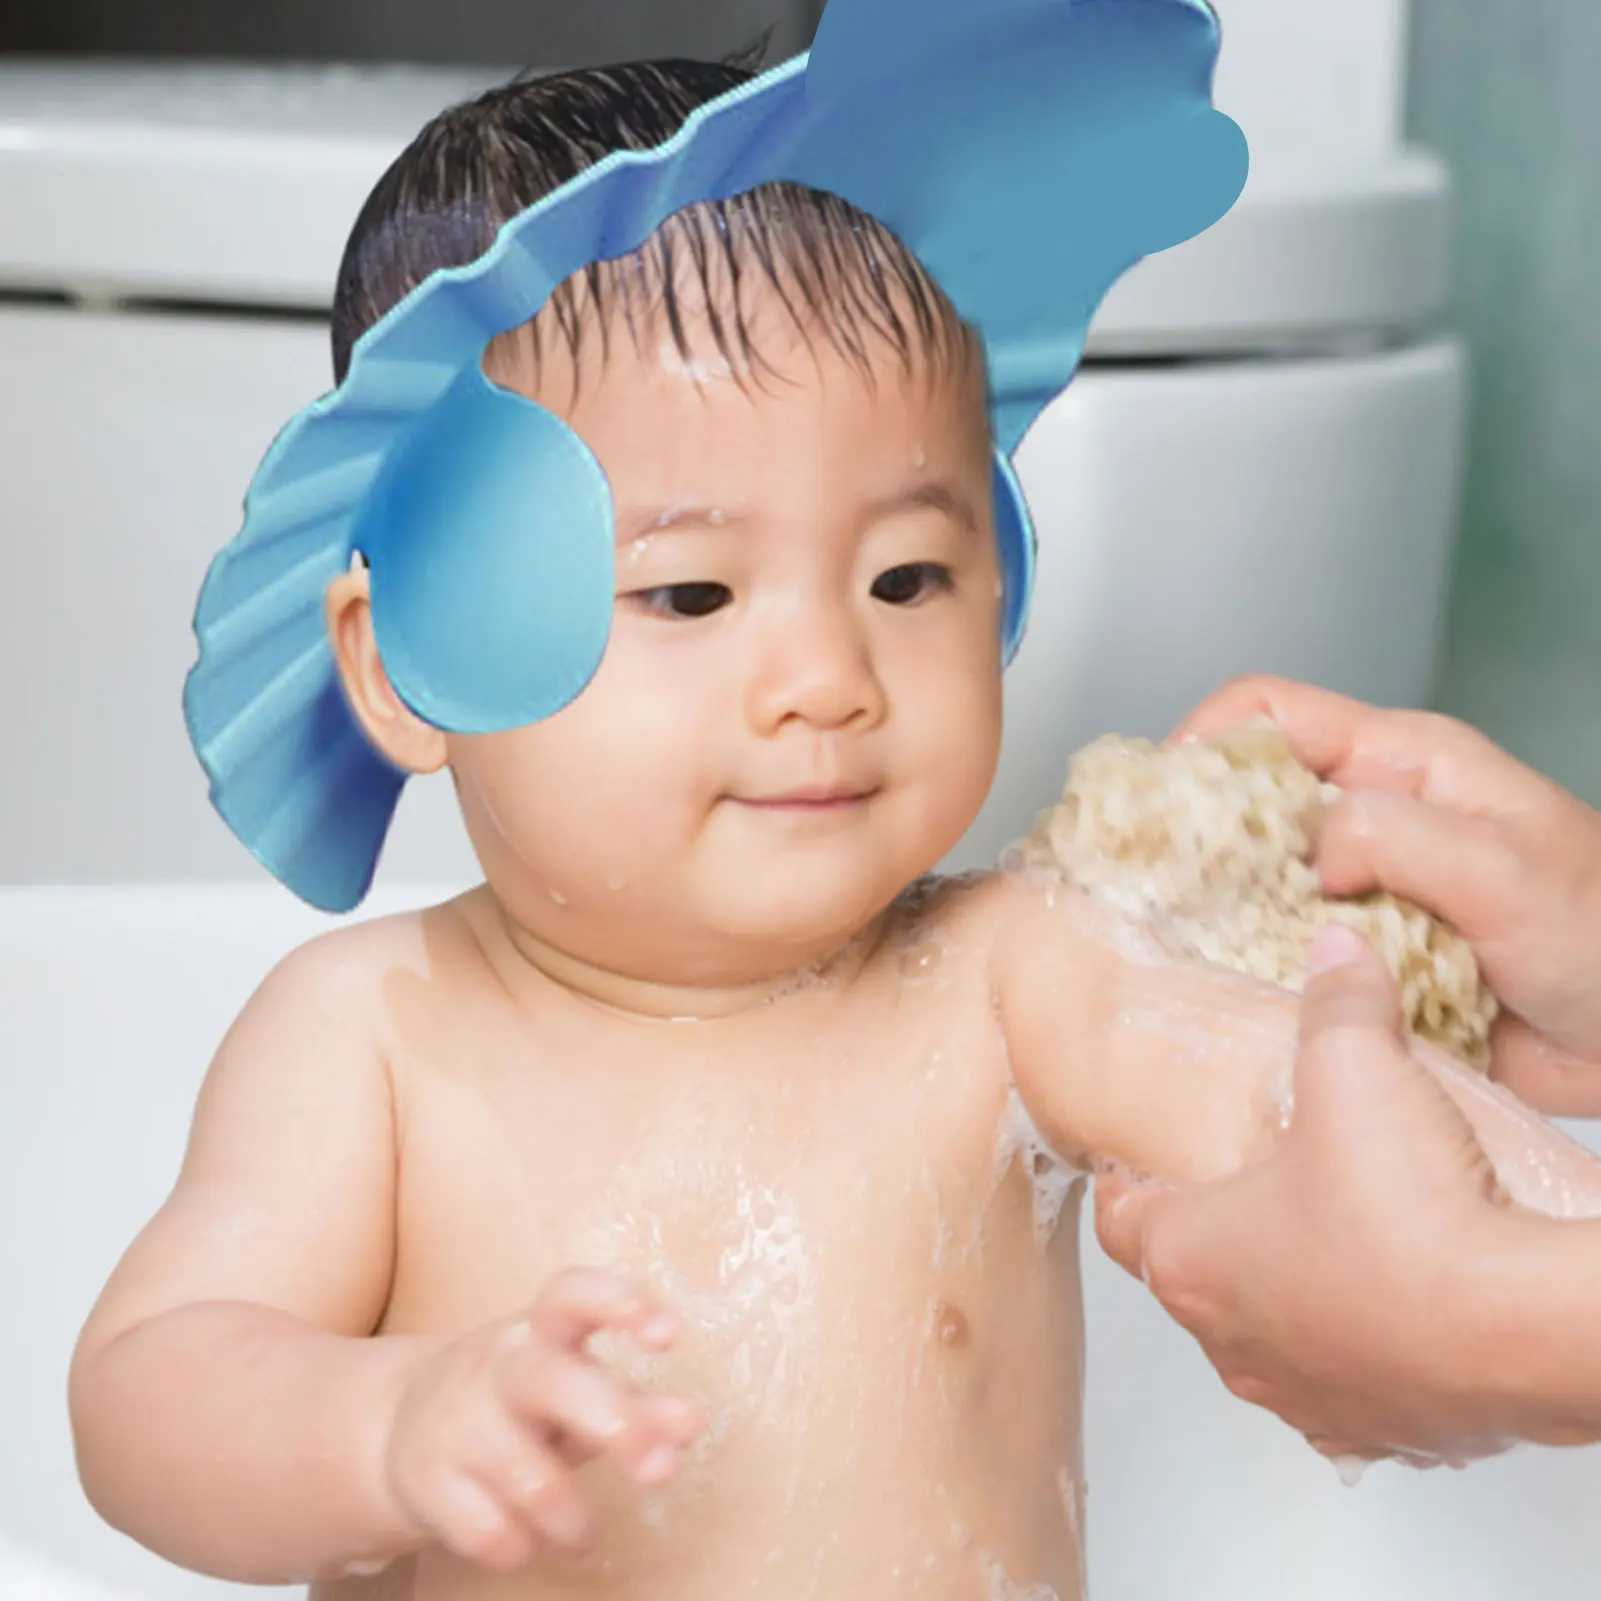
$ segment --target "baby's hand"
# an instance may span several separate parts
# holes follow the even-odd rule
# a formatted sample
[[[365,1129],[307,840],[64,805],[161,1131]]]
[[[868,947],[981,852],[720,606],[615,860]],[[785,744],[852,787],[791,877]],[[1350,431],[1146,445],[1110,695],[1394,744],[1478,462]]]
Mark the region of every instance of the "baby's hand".
[[[677,1336],[676,1320],[633,1286],[613,1276],[590,1270],[567,1270],[554,1279],[527,1314],[477,1331],[428,1356],[411,1375],[394,1414],[384,1461],[390,1488],[414,1533],[482,1566],[511,1572],[546,1550],[577,1562],[589,1556],[597,1532],[595,1511],[571,1470],[604,1454],[643,1485],[670,1478],[702,1425],[694,1409],[682,1401],[642,1395],[601,1366],[586,1350],[587,1340],[602,1329],[625,1333],[647,1351],[664,1351]]]

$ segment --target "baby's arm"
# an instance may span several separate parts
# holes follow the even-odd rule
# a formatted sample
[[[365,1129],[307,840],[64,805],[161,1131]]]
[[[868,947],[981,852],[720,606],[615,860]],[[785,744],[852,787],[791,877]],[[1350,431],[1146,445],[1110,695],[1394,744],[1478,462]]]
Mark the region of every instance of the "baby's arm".
[[[576,1269],[560,1273],[511,1315],[444,1338],[378,1336],[395,1262],[396,1189],[405,1122],[386,1063],[380,993],[383,974],[416,956],[399,920],[347,930],[296,952],[266,981],[225,1039],[202,1093],[175,1193],[126,1254],[92,1314],[73,1360],[70,1400],[81,1474],[90,1500],[109,1522],[178,1564],[243,1582],[290,1583],[374,1567],[434,1543],[478,1565],[510,1572],[537,1557],[582,1556],[597,1536],[597,1512],[574,1471],[602,1454],[644,1484],[670,1477],[700,1426],[695,1410],[674,1398],[633,1392],[586,1351],[590,1335],[608,1329],[656,1352],[674,1343],[675,1321],[646,1294],[610,1275]]]
[[[339,936],[303,947],[272,973],[243,1011],[219,1050],[199,1099],[181,1175],[168,1201],[129,1249],[99,1299],[77,1345],[70,1378],[70,1403],[80,1471],[88,1497],[108,1522],[181,1565],[246,1582],[283,1583],[338,1573],[355,1558],[405,1546],[382,1481],[383,1436],[403,1373],[424,1342],[369,1338],[384,1310],[393,1262],[396,1135],[389,1080],[373,1023],[370,973]]]
[[[993,962],[995,994],[1015,1082],[1041,1132],[1060,1152],[1114,1161],[1169,1182],[1200,1182],[1229,1175],[1270,1149],[1283,1126],[1298,1029],[1299,1000],[1288,992],[1203,963],[1170,959],[1148,938],[1069,885],[1018,875],[999,881]],[[1410,1049],[1461,1106],[1510,1196],[1525,1206],[1560,1215],[1601,1214],[1601,1164],[1512,1096],[1425,1042],[1413,1040]]]

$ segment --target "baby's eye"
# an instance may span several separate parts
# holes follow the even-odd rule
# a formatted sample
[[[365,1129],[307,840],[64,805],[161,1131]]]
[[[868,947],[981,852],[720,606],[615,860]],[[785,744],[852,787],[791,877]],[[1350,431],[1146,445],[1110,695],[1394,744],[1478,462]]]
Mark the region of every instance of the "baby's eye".
[[[707,582],[694,582],[657,587],[637,592],[634,598],[651,611],[663,616],[690,619],[708,616],[729,604],[733,598],[731,590],[725,585]]]
[[[948,591],[954,586],[950,569],[928,561],[901,565],[887,570],[875,580],[871,592],[873,598],[898,606],[910,605],[935,593]]]

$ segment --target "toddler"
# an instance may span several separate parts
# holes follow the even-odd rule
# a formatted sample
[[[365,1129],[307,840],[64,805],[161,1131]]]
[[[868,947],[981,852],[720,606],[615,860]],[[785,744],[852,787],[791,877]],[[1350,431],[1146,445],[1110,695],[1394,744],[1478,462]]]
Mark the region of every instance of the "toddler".
[[[1281,1124],[1274,1091],[1295,1050],[1295,998],[1246,978],[1175,961],[1056,876],[1020,872],[941,882],[928,876],[972,824],[998,759],[1008,584],[999,541],[984,348],[919,259],[881,224],[834,196],[783,181],[680,209],[641,248],[584,270],[484,356],[487,378],[563,420],[603,470],[615,508],[615,597],[599,670],[554,714],[502,730],[452,732],[398,689],[383,631],[381,562],[356,561],[326,584],[321,625],[349,714],[394,779],[449,768],[485,883],[444,906],[340,928],[289,955],[244,1009],[209,1069],[175,1191],[121,1261],[80,1338],[70,1396],[84,1486],[105,1518],[176,1563],[248,1583],[310,1582],[316,1601],[549,1601],[595,1593],[673,1601],[1082,1596],[1080,1171],[1111,1160],[1178,1182],[1229,1173],[1267,1146]],[[613,152],[667,142],[694,109],[744,84],[739,68],[668,62],[521,81],[440,116],[382,179],[358,221],[338,282],[334,360],[343,379],[356,341],[434,273],[481,258],[503,224]],[[1559,1150],[1555,1136],[1487,1101],[1508,1159]]]

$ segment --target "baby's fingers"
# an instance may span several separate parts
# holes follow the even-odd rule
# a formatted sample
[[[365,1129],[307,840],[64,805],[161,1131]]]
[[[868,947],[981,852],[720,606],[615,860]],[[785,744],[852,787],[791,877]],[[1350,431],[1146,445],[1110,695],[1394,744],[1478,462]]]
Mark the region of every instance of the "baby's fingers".
[[[574,1466],[604,1453],[641,1482],[657,1482],[669,1476],[677,1466],[683,1443],[682,1426],[665,1427],[658,1403],[638,1395],[588,1359],[558,1350],[533,1346],[512,1354],[500,1370],[501,1397],[516,1418],[542,1435]]]
[[[495,1489],[503,1503],[511,1509],[528,1535],[532,1536],[530,1555],[543,1546],[572,1561],[582,1561],[591,1555],[598,1530],[596,1513],[569,1471],[552,1450],[533,1439],[525,1438],[522,1447],[509,1458],[496,1477]]]
[[[636,1285],[622,1277],[592,1269],[568,1269],[551,1281],[528,1315],[527,1324],[539,1339],[575,1352],[593,1335],[603,1330],[624,1331],[649,1350],[661,1350],[671,1344],[679,1329],[676,1318]]]
[[[671,1397],[642,1396],[637,1404],[665,1443],[671,1444],[681,1450],[690,1446],[703,1430],[705,1421],[699,1409],[690,1403]]]
[[[538,1551],[536,1536],[514,1509],[484,1483],[458,1470],[449,1469],[441,1471],[420,1501],[419,1510],[428,1533],[442,1547],[466,1561],[501,1573],[513,1572],[527,1564]]]

